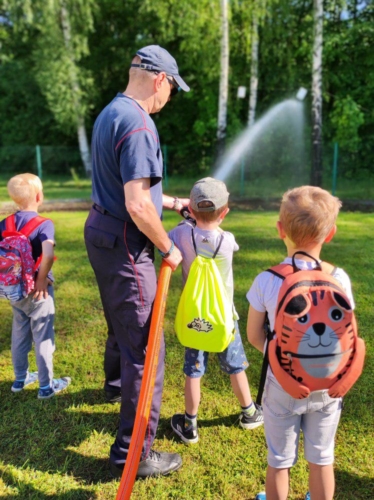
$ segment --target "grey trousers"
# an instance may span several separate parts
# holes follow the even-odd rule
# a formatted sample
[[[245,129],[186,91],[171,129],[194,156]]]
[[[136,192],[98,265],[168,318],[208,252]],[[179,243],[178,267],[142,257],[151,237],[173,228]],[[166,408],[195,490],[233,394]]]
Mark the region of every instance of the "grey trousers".
[[[16,380],[25,380],[28,373],[28,354],[31,350],[32,346],[32,342],[34,342],[39,382],[40,387],[52,386],[53,376],[53,354],[55,349],[54,334],[54,318],[55,314],[54,295],[53,287],[49,285],[48,290],[49,296],[38,301],[34,299],[32,294],[21,300],[11,303],[13,311],[12,338],[11,345],[12,359],[15,377]]]

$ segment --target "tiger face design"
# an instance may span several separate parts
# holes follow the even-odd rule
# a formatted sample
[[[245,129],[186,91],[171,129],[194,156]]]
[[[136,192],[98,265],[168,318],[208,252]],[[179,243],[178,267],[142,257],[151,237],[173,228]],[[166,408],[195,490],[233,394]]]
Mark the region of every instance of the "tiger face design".
[[[353,356],[354,340],[354,334],[352,324],[352,308],[343,295],[333,290],[318,290],[296,295],[290,299],[284,309],[281,337],[278,341],[280,348],[280,364],[292,377],[312,390],[328,389],[332,384],[342,376],[349,365]]]

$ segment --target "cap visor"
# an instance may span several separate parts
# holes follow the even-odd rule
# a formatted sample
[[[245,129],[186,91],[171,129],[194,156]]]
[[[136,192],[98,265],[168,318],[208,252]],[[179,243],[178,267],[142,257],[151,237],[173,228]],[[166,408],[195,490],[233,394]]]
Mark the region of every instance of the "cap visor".
[[[189,92],[190,90],[190,88],[184,81],[181,77],[180,75],[173,75],[173,77],[178,84],[181,89],[186,92]]]

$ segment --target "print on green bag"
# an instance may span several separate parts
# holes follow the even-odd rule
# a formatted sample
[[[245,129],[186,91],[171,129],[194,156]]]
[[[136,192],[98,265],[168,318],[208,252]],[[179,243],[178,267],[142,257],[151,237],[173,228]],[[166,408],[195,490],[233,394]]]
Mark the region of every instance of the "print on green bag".
[[[194,318],[193,322],[192,322],[187,325],[188,328],[193,329],[199,332],[209,332],[213,329],[213,325],[212,325],[204,319],[198,318]]]

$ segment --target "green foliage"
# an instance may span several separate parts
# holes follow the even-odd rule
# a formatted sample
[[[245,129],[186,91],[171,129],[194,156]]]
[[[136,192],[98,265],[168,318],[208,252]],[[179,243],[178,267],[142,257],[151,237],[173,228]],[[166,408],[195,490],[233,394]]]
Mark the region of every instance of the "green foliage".
[[[162,144],[169,146],[168,167],[170,174],[194,173],[201,174],[211,171],[213,166],[218,110],[220,35],[220,0],[125,0],[0,0],[0,145],[27,144],[76,144],[76,115],[84,116],[89,134],[99,112],[115,95],[126,88],[129,63],[136,50],[147,44],[159,44],[167,48],[176,58],[182,75],[191,87],[191,93],[183,93],[166,106],[159,116],[154,116]],[[374,59],[371,54],[374,43],[374,7],[371,1],[359,5],[355,0],[326,0],[324,4],[323,91],[323,130],[325,146],[339,138],[340,153],[339,171],[348,176],[363,176],[374,170],[374,115],[372,109],[374,94]],[[259,60],[258,117],[276,103],[295,94],[300,85],[310,89],[313,32],[312,3],[304,0],[260,0],[233,0],[230,4],[230,62],[228,116],[228,143],[247,125],[248,99],[237,99],[237,86],[242,85],[249,87],[252,20],[256,15],[260,21],[259,42]],[[71,38],[68,45],[62,34],[61,7],[66,6],[69,17]],[[326,173],[330,162],[327,146],[325,156]],[[308,95],[305,107],[309,111],[311,101]],[[287,163],[283,160],[278,162],[280,170]],[[285,158],[285,154],[274,151],[275,156]],[[306,111],[307,124],[311,118]],[[305,163],[311,163],[306,154]]]
[[[341,100],[337,99],[335,100],[333,110],[331,114],[331,121],[332,125],[335,129],[334,141],[338,142],[340,146],[351,152],[356,152],[360,144],[360,138],[358,132],[359,127],[364,123],[364,115],[355,101],[348,95]]]

